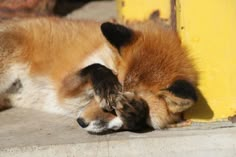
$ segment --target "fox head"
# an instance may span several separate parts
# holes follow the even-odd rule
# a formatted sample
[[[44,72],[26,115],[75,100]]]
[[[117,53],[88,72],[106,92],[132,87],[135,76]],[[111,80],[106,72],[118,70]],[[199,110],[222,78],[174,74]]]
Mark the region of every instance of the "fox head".
[[[181,113],[193,105],[197,100],[196,90],[195,87],[197,84],[197,73],[194,68],[191,61],[176,32],[166,26],[150,21],[147,22],[133,25],[128,27],[123,25],[110,23],[109,22],[101,24],[101,31],[112,50],[120,56],[119,64],[117,67],[118,78],[123,88],[122,92],[117,97],[116,106],[114,107],[114,111],[110,112],[103,111],[95,101],[94,101],[82,109],[80,113],[78,119],[79,124],[87,130],[91,132],[103,132],[109,130],[118,130],[122,129],[129,130],[139,130],[149,126],[155,129],[160,129],[165,127],[169,124],[180,121]]]

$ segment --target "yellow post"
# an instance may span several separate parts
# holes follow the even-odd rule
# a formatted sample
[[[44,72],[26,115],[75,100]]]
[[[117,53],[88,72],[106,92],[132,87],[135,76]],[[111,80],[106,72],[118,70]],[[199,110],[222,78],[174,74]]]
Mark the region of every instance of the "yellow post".
[[[118,16],[119,20],[123,21],[132,20],[145,20],[149,18],[154,12],[159,11],[160,15],[160,18],[168,20],[170,16],[170,8],[171,8],[169,0],[117,0],[118,14]]]
[[[208,119],[217,120],[231,116],[236,114],[236,61],[236,1],[234,0],[176,0],[177,29],[181,36],[183,42],[189,49],[196,62],[195,62],[200,74],[199,88],[202,94],[205,98],[205,100],[202,99],[199,103],[186,114],[186,117],[197,120],[204,120]]]
[[[195,61],[196,66],[200,74],[199,91],[200,89],[200,100],[197,105],[188,111],[185,115],[186,118],[198,121],[213,120],[220,120],[236,114],[236,33],[236,0],[117,0],[117,4],[119,12],[119,18],[125,21],[130,20],[144,20],[149,18],[149,17],[154,11],[159,10],[160,18],[165,19],[169,19],[173,15],[174,7],[176,11],[176,22],[177,29],[182,39],[184,45],[186,45]]]

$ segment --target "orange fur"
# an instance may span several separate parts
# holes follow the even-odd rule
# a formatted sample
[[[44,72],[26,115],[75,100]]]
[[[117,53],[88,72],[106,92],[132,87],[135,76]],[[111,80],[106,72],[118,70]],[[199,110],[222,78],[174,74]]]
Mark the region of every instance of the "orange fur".
[[[187,107],[180,104],[185,100],[176,98],[170,93],[161,91],[167,88],[175,81],[181,79],[188,81],[195,86],[197,85],[197,73],[194,68],[192,62],[189,58],[185,48],[182,45],[177,33],[172,30],[154,22],[147,22],[140,24],[133,24],[129,26],[134,30],[134,35],[131,42],[127,44],[120,49],[121,56],[120,57],[117,50],[105,40],[100,30],[100,23],[88,21],[82,21],[62,20],[55,18],[39,18],[5,23],[0,25],[0,44],[2,56],[0,58],[0,71],[2,75],[8,70],[11,65],[18,63],[22,63],[29,66],[29,75],[32,79],[40,77],[46,77],[51,81],[56,93],[57,97],[64,106],[63,102],[68,99],[75,99],[86,90],[91,89],[91,83],[80,85],[80,79],[76,75],[78,71],[85,67],[84,63],[92,56],[98,53],[97,51],[104,45],[108,45],[113,53],[112,56],[106,56],[105,51],[101,58],[105,62],[112,62],[115,66],[114,73],[117,73],[119,80],[123,86],[123,92],[134,92],[145,99],[149,107],[149,124],[155,128],[161,128],[165,127],[169,124],[179,121],[181,112],[192,106],[192,101]],[[99,107],[94,107],[96,104],[92,98],[90,103],[84,110],[83,118],[89,121],[95,118],[100,118],[108,120],[114,118],[114,114],[103,112]],[[70,105],[70,110],[78,111],[77,105]],[[174,104],[178,101],[180,105],[174,106],[166,100],[173,100]]]
[[[120,51],[123,63],[122,66],[118,66],[118,76],[123,85],[124,91],[134,92],[144,98],[148,104],[149,108],[149,114],[150,118],[149,125],[155,128],[162,128],[166,127],[170,124],[181,121],[181,113],[191,107],[194,103],[193,100],[180,98],[175,96],[171,93],[164,90],[170,86],[175,80],[185,80],[196,86],[198,78],[197,72],[194,67],[191,59],[186,50],[182,45],[177,33],[170,28],[152,21],[148,21],[144,23],[133,24],[130,26],[135,32],[134,36],[131,42],[122,47]]]
[[[139,32],[137,41],[125,47],[122,51],[124,60],[128,64],[127,67],[125,76],[124,81],[125,88],[129,91],[129,88],[139,88],[139,86],[145,86],[148,90],[158,91],[161,89],[167,88],[171,83],[178,79],[185,79],[195,85],[197,84],[197,74],[193,67],[192,61],[190,60],[186,51],[182,46],[179,38],[176,32],[159,24],[149,21],[144,24],[140,24],[133,26],[135,30]],[[134,84],[136,80],[139,84]]]

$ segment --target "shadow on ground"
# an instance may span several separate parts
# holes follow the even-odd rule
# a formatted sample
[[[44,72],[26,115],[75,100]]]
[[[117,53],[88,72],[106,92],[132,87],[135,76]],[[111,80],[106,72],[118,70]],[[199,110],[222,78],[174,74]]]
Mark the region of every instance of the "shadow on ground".
[[[198,102],[191,108],[187,111],[186,112],[184,116],[187,119],[194,119],[205,120],[209,120],[213,118],[214,114],[213,110],[210,107],[206,99],[200,90],[198,90]]]

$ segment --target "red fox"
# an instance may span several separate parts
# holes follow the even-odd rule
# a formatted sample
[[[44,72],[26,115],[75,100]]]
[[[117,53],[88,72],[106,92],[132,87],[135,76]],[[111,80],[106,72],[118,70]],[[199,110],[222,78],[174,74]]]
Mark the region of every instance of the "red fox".
[[[110,130],[129,130],[133,131],[143,129],[148,126],[158,130],[166,127],[181,120],[181,113],[191,107],[197,100],[196,88],[197,84],[198,76],[193,64],[181,42],[176,32],[167,27],[152,21],[130,25],[128,26],[107,22],[103,23],[88,21],[79,21],[55,18],[37,18],[11,21],[0,23],[0,110],[12,106],[31,108],[76,117],[80,126],[93,133],[101,133]]]

